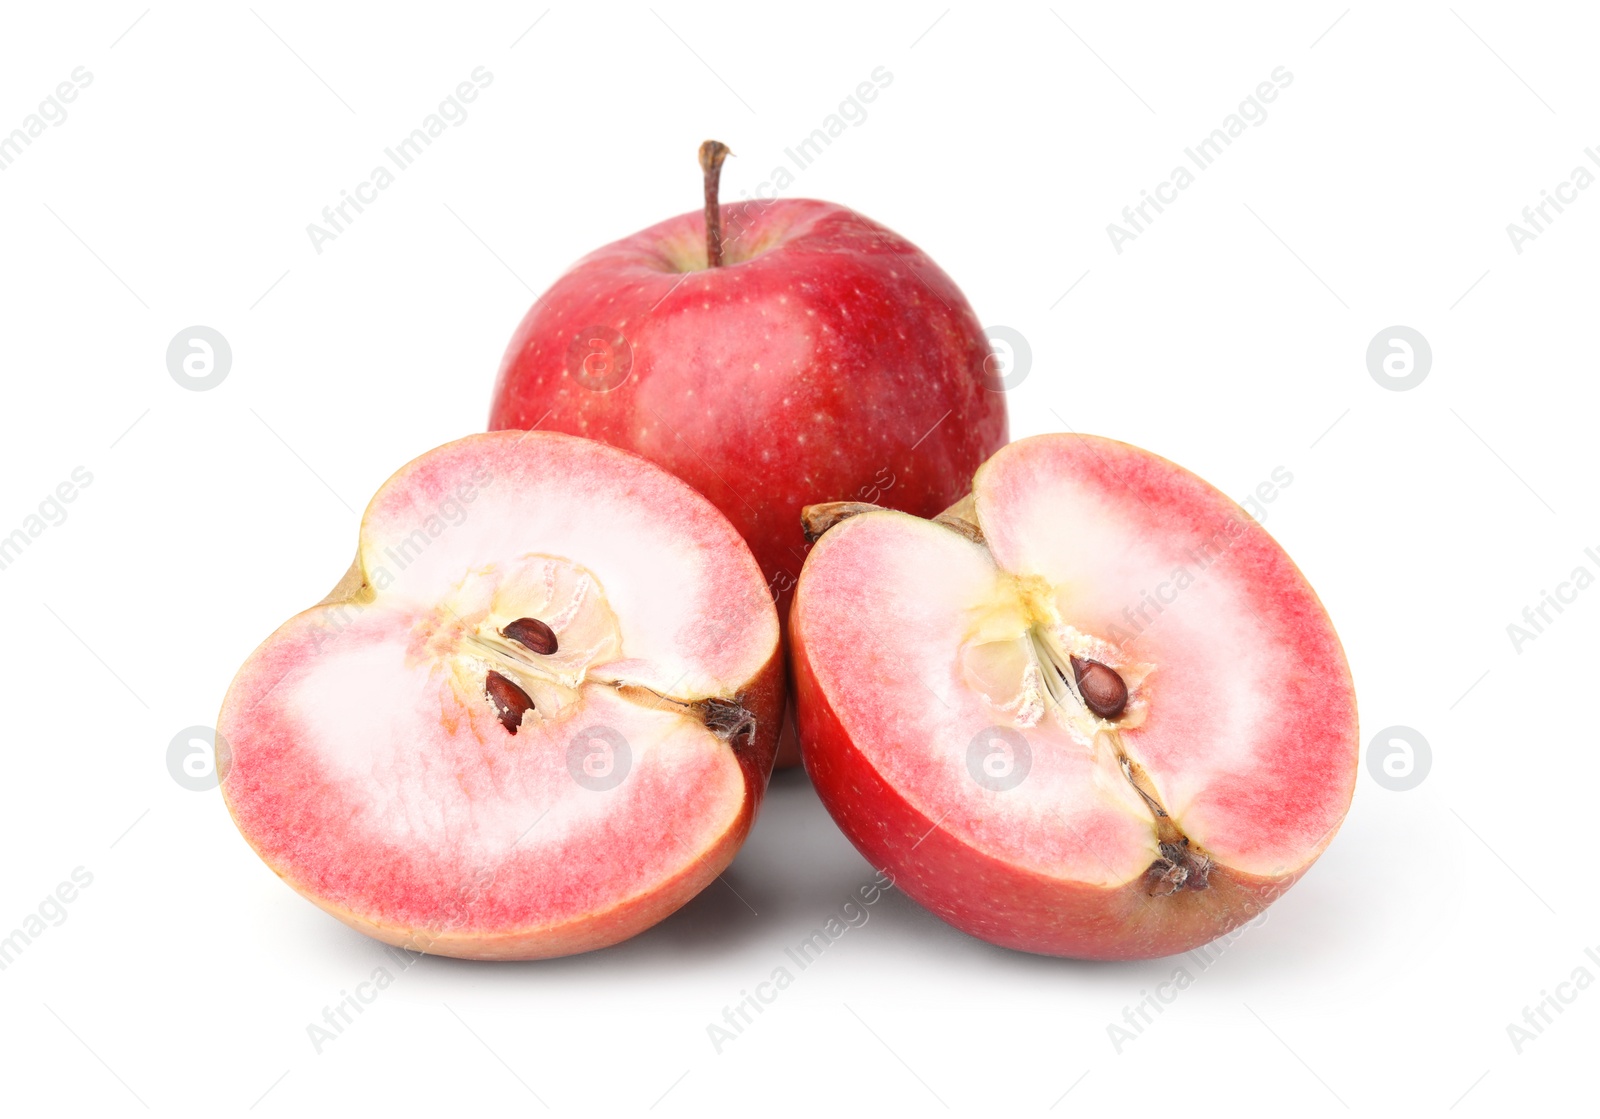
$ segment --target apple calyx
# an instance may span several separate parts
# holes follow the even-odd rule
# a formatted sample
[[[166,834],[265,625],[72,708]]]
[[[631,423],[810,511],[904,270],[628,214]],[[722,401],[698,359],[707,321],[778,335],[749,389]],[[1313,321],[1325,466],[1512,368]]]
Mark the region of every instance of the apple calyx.
[[[745,697],[741,694],[730,699],[710,698],[691,700],[678,698],[640,683],[621,681],[605,681],[596,676],[597,682],[612,683],[618,696],[651,709],[678,713],[696,720],[737,753],[754,742],[758,728],[757,717],[745,704]]]
[[[1111,734],[1111,738],[1122,774],[1143,800],[1155,818],[1158,846],[1161,857],[1153,862],[1146,872],[1153,880],[1152,896],[1169,896],[1183,889],[1208,890],[1212,860],[1180,829],[1162,804],[1144,770],[1125,753],[1119,735]]]
[[[1081,740],[1091,740],[1094,757],[1105,761],[1134,789],[1151,814],[1160,856],[1147,867],[1152,896],[1169,896],[1181,890],[1207,890],[1213,860],[1183,832],[1167,810],[1147,772],[1129,754],[1116,724],[1127,714],[1131,695],[1128,682],[1117,669],[1097,658],[1070,651],[1070,647],[1112,648],[1106,643],[1079,633],[1060,623],[1047,603],[1054,598],[1054,589],[1035,578],[1016,580],[1021,607],[1035,618],[1022,639],[1026,649],[1020,683],[1007,679],[1002,690],[1015,693],[1016,699],[991,703],[1020,717],[1021,723],[1036,723],[1046,710]],[[806,539],[812,544],[844,520],[882,508],[872,503],[843,501],[807,505],[800,514]],[[1014,648],[996,654],[996,646],[1014,646],[1014,641],[987,641],[975,634],[963,653],[973,674],[990,686],[998,662],[1012,662],[998,672],[1015,676]],[[987,544],[977,520],[971,493],[931,520],[987,550]],[[1140,683],[1155,670],[1152,664],[1128,665]],[[1135,725],[1142,721],[1142,710],[1129,720]]]
[[[721,219],[719,197],[720,175],[722,164],[731,151],[725,144],[715,140],[705,140],[698,150],[699,163],[703,173],[707,264],[709,268],[719,267],[723,264]]]

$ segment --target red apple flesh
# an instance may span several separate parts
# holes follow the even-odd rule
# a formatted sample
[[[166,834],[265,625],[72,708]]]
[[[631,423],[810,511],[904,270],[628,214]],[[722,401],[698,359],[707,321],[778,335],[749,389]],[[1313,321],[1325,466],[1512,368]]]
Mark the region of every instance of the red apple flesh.
[[[349,925],[388,943],[442,955],[486,959],[538,959],[604,947],[649,927],[685,903],[727,866],[747,833],[770,776],[784,699],[779,625],[758,566],[732,525],[685,483],[628,452],[555,433],[504,433],[471,436],[422,455],[385,482],[363,516],[357,562],[327,600],[287,621],[244,663],[228,692],[218,724],[222,791],[239,829],[265,862],[295,889]]]
[[[841,205],[800,199],[737,203],[709,208],[722,227],[722,264],[708,268],[707,219],[702,211],[681,215],[589,254],[539,297],[514,335],[500,368],[489,428],[539,428],[594,438],[635,451],[688,481],[722,511],[749,541],[784,618],[806,550],[798,516],[805,504],[857,498],[929,517],[964,494],[975,468],[1008,438],[1004,393],[995,391],[989,344],[967,301],[951,279],[911,242]]]
[[[824,804],[856,846],[913,898],[956,927],[995,944],[1039,953],[1097,959],[1144,958],[1183,952],[1250,920],[1301,876],[1329,842],[1347,812],[1357,771],[1358,730],[1353,683],[1333,625],[1300,571],[1259,524],[1202,479],[1147,451],[1096,436],[1050,435],[1009,444],[976,472],[971,495],[933,522],[890,511],[809,509],[808,524],[821,535],[803,569],[789,626],[804,761]]]

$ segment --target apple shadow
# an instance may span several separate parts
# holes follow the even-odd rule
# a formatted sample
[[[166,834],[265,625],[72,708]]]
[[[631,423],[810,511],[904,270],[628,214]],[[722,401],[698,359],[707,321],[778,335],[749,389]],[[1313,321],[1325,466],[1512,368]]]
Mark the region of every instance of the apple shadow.
[[[710,968],[741,952],[768,953],[792,941],[798,943],[856,897],[858,889],[877,881],[875,869],[840,832],[822,804],[802,767],[776,772],[752,832],[728,869],[682,908],[652,928],[620,944],[592,952],[549,960],[484,962],[429,955],[427,970],[457,979],[482,975],[485,967],[535,980],[588,981],[596,973],[639,980]],[[1123,961],[1096,961],[1046,956],[993,945],[950,926],[896,889],[887,889],[870,907],[871,936],[855,939],[870,956],[903,957],[908,953],[943,966],[975,967],[1035,982],[1059,981],[1116,989],[1147,980],[1152,966],[1170,968],[1183,956]],[[1279,974],[1286,965],[1279,953],[1253,951],[1250,937],[1228,950],[1230,971],[1242,977]],[[360,934],[339,925],[343,935],[364,942]]]
[[[586,974],[590,971],[652,973],[669,961],[675,965],[711,963],[743,949],[770,943],[775,932],[804,922],[815,923],[837,909],[857,887],[874,881],[874,871],[832,822],[801,766],[776,772],[752,831],[730,867],[687,904],[657,925],[620,944],[592,952],[549,960],[485,962],[429,956],[429,969],[474,971],[487,966],[551,977]],[[875,909],[885,908],[891,897],[913,909],[918,908],[889,891]]]

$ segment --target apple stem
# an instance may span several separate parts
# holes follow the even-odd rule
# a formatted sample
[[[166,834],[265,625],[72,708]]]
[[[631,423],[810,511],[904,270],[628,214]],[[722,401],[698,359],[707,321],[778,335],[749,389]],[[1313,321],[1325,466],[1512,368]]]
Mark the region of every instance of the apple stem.
[[[715,268],[723,264],[721,220],[719,198],[720,171],[723,161],[732,152],[725,144],[715,140],[707,140],[700,146],[698,155],[704,178],[704,197],[707,255],[708,267]]]

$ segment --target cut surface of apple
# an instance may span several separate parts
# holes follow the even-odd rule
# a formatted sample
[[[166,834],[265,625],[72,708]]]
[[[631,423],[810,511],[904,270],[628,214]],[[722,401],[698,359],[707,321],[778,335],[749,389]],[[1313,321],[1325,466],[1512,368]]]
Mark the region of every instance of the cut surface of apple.
[[[892,511],[813,508],[807,522],[820,536],[803,570],[790,623],[804,762],[826,806],[858,848],[911,896],[951,923],[993,943],[1036,952],[1091,958],[1139,958],[1180,952],[1211,940],[1253,917],[1299,877],[1327,845],[1347,811],[1356,775],[1358,733],[1353,685],[1337,636],[1314,592],[1286,554],[1250,516],[1198,477],[1151,453],[1105,438],[1061,434],[1021,440],[999,451],[976,474],[971,495],[931,522]]]
[[[562,955],[615,943],[652,925],[686,902],[727,866],[747,832],[771,771],[784,695],[778,621],[761,572],[734,527],[688,485],[630,453],[562,434],[503,432],[467,437],[421,456],[386,481],[363,515],[357,561],[327,600],[287,621],[244,663],[227,694],[218,726],[222,790],[236,823],[261,858],[296,890],[365,934],[415,950],[471,958],[525,959]]]

